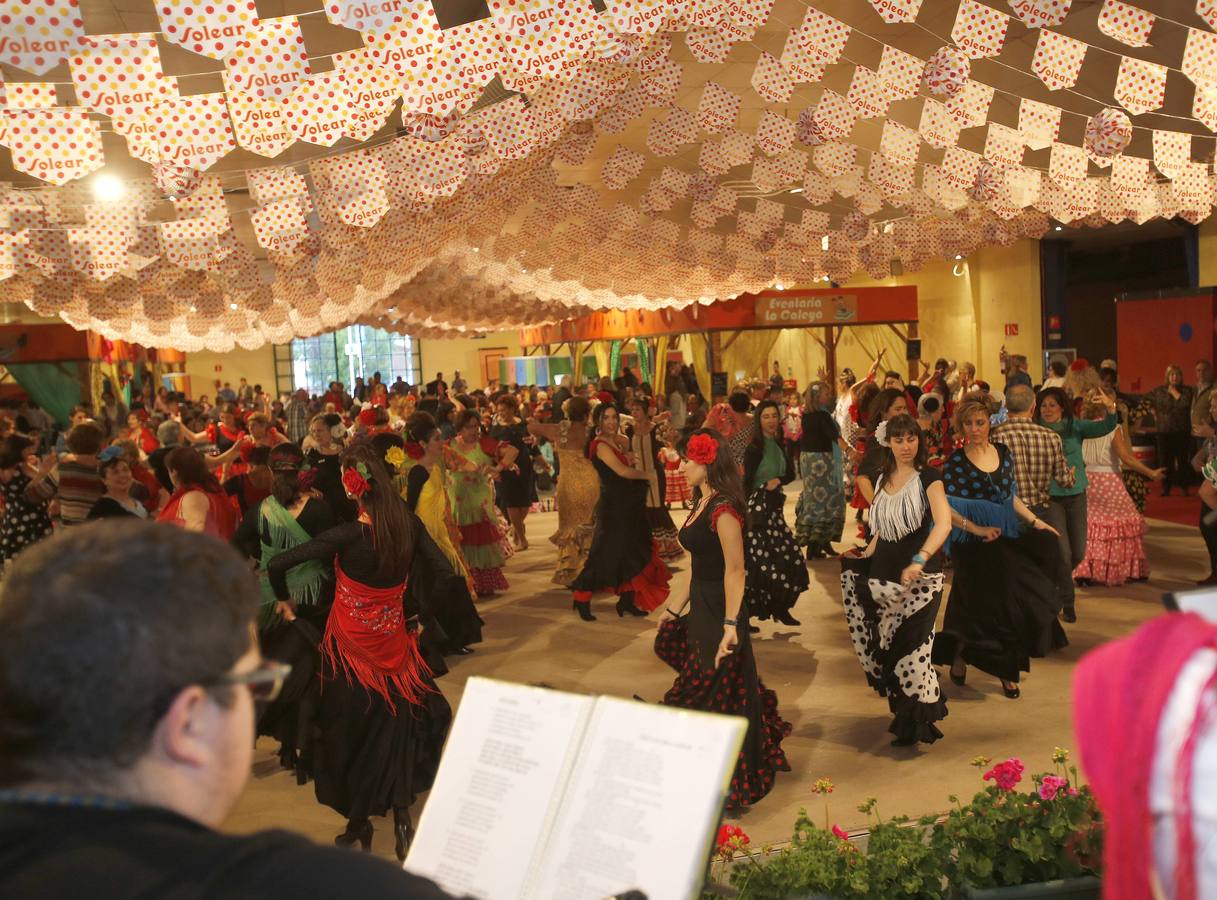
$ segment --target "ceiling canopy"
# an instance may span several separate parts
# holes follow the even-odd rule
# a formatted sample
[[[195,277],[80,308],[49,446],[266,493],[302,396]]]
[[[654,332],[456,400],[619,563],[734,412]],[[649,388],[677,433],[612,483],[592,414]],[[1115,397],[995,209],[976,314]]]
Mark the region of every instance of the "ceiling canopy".
[[[821,279],[842,282],[861,270],[875,277],[1044,233],[1056,222],[1097,226],[1180,216],[1194,223],[1208,217],[1214,198],[1213,153],[1217,111],[1217,1],[1016,0],[765,0],[459,0],[261,0],[0,0],[0,145],[0,298],[112,337],[183,349],[251,347],[361,322],[424,334],[477,332],[560,321],[591,309],[661,309]]]

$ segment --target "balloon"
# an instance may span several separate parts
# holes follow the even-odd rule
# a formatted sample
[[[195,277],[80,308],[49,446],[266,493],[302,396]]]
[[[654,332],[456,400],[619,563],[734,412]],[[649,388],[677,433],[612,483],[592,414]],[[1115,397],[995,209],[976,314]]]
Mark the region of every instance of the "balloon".
[[[1122,153],[1127,146],[1132,136],[1132,126],[1128,116],[1122,111],[1108,106],[1087,121],[1084,138],[1084,147],[1095,156],[1104,159],[1112,158]]]
[[[939,98],[951,98],[963,89],[970,75],[970,61],[959,49],[948,45],[941,48],[928,59],[923,71],[923,77],[928,93]]]

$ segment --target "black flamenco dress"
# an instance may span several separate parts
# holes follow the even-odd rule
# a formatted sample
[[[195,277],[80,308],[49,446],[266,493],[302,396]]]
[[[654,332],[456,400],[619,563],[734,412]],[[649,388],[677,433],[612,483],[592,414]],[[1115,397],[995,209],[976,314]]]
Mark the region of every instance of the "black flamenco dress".
[[[1012,506],[1017,489],[1012,451],[1002,444],[993,444],[999,455],[999,465],[993,473],[980,470],[961,447],[950,456],[943,467],[944,485],[952,510],[980,526],[1001,528],[1002,536],[989,543],[959,529],[953,529],[947,545],[955,568],[942,629],[934,643],[933,660],[936,665],[951,665],[958,654],[966,663],[1000,679],[1015,683],[1030,667],[1030,659],[1044,657],[1048,651],[1069,645],[1058,617],[1061,607],[1053,582],[1059,552],[1057,538],[1050,532],[1023,527]]]
[[[843,557],[841,575],[844,608],[853,645],[871,688],[887,699],[893,719],[889,729],[898,744],[932,743],[943,736],[934,723],[947,716],[947,709],[930,656],[934,640],[934,627],[943,591],[942,556],[940,551],[927,561],[919,578],[908,586],[901,584],[901,574],[921,549],[934,525],[926,490],[943,476],[935,469],[927,466],[894,493],[887,492],[880,476],[871,506],[871,526],[878,540],[871,557]]]
[[[749,489],[748,504],[749,526],[745,535],[746,576],[745,603],[757,619],[789,620],[790,611],[801,594],[810,588],[808,572],[795,538],[785,519],[785,496],[782,486],[794,480],[793,462],[779,441],[765,436],[763,447],[749,444],[744,457],[744,484]],[[781,484],[771,491],[765,486],[771,478],[778,478]]]
[[[661,624],[654,645],[656,655],[677,672],[676,680],[663,699],[664,705],[745,717],[749,724],[730,787],[727,805],[728,810],[754,805],[772,789],[776,772],[791,770],[780,743],[793,729],[779,714],[776,693],[766,689],[757,672],[749,635],[747,605],[742,607],[737,618],[738,646],[715,667],[714,660],[723,636],[723,621],[726,615],[725,561],[715,526],[722,515],[741,517],[722,495],[711,498],[706,508],[680,529],[679,540],[692,557],[688,615]]]
[[[498,442],[510,444],[518,452],[515,468],[503,470],[496,482],[496,503],[505,513],[508,508],[528,508],[536,498],[535,477],[526,423],[520,421],[510,424],[504,424],[497,421],[489,428],[489,436]]]
[[[310,560],[333,561],[335,572],[335,594],[322,641],[320,695],[314,735],[313,770],[317,800],[353,821],[384,814],[390,809],[409,809],[418,794],[431,788],[452,718],[451,709],[422,658],[414,632],[409,626],[416,611],[403,608],[404,583],[382,578],[377,572],[379,558],[369,526],[357,521],[333,527],[312,540],[277,555],[268,564],[268,574],[276,596],[287,596],[286,574],[292,567]]]
[[[634,606],[649,612],[664,603],[668,596],[670,573],[659,555],[646,515],[648,482],[621,477],[597,456],[597,447],[604,442],[627,467],[626,459],[617,447],[596,437],[589,446],[588,454],[600,480],[600,495],[595,512],[594,533],[586,564],[571,586],[577,601],[588,602],[593,593],[602,592],[633,596]]]

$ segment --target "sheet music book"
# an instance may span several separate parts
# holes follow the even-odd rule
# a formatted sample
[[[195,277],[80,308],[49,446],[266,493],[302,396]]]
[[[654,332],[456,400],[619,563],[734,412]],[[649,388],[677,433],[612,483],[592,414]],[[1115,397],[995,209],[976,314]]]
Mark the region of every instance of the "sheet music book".
[[[651,900],[683,900],[698,897],[732,773],[748,726],[744,718],[696,712],[609,697],[592,697],[482,678],[469,679],[441,763],[404,868],[434,880],[449,893],[487,900],[600,900],[630,889],[642,890]]]

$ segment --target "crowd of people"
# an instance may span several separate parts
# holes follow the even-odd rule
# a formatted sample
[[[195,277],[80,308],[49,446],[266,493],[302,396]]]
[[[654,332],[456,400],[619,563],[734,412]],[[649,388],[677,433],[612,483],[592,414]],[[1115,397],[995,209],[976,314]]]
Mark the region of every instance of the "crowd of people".
[[[754,805],[790,767],[780,743],[791,729],[758,672],[753,646],[760,619],[800,628],[793,611],[818,560],[839,559],[842,609],[868,685],[888,700],[894,746],[935,742],[948,708],[938,669],[960,686],[973,668],[999,680],[1005,697],[1017,698],[1030,662],[1064,646],[1087,587],[1146,579],[1144,504],[1149,483],[1186,494],[1199,482],[1200,527],[1214,565],[1199,584],[1217,584],[1217,402],[1210,365],[1197,365],[1195,386],[1173,365],[1159,388],[1140,398],[1119,393],[1115,361],[1055,366],[1036,391],[1024,357],[1002,357],[1003,388],[976,379],[976,366],[940,359],[917,380],[884,368],[882,352],[862,379],[846,368],[832,384],[823,374],[800,392],[780,374],[740,384],[709,403],[694,368],[673,361],[649,384],[630,369],[591,384],[471,388],[458,374],[418,386],[372,379],[273,399],[256,385],[216,383],[215,404],[166,390],[108,400],[101,412],[78,406],[62,436],[27,407],[0,406],[0,542],[9,590],[22,590],[45,552],[103,552],[73,533],[105,534],[87,520],[104,518],[146,544],[156,530],[131,530],[142,519],[217,538],[245,558],[250,587],[232,588],[233,562],[216,548],[209,580],[232,595],[228,619],[248,600],[258,643],[227,648],[219,684],[263,685],[256,732],[278,740],[280,762],[348,821],[336,844],[370,848],[374,817],[393,813],[395,850],[404,859],[414,833],[409,808],[433,780],[452,716],[439,683],[452,656],[472,653],[485,627],[477,602],[509,589],[505,560],[530,550],[528,518],[553,492],[558,514],[552,582],[568,591],[579,619],[594,623],[593,596],[614,595],[618,617],[658,615],[654,653],[677,673],[664,704],[745,716],[750,728],[729,789],[728,810]],[[690,565],[688,596],[672,594],[671,565]],[[1133,447],[1153,439],[1160,467],[1150,467]],[[786,516],[786,487],[798,491],[792,527]],[[949,575],[942,629],[936,627]]]

